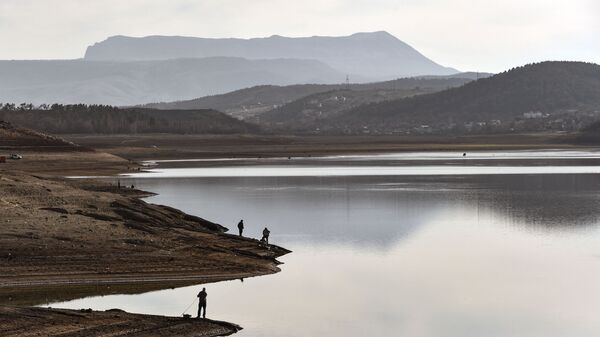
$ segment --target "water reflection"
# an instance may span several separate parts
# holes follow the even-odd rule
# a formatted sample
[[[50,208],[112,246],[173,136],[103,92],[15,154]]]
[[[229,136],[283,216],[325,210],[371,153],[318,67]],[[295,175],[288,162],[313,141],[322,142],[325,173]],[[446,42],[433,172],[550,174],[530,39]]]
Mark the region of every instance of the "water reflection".
[[[135,179],[132,183],[144,189],[155,191],[158,195],[147,200],[150,202],[175,205],[183,210],[223,224],[231,228],[243,217],[246,224],[245,234],[259,238],[263,224],[272,228],[273,236],[281,242],[339,242],[370,246],[374,248],[386,248],[407,237],[425,223],[443,213],[455,216],[473,209],[479,214],[491,213],[503,219],[503,225],[536,227],[541,230],[556,228],[571,230],[596,224],[599,216],[600,196],[600,175],[496,175],[492,176],[396,177],[259,177],[227,178],[145,179]]]
[[[265,224],[272,230],[272,240],[295,251],[284,258],[283,272],[270,276],[205,285],[209,294],[208,316],[241,324],[245,328],[239,336],[387,336],[432,337],[497,336],[590,337],[600,333],[596,311],[600,298],[600,239],[598,210],[600,203],[600,176],[595,174],[424,176],[385,176],[376,174],[371,176],[180,178],[132,179],[132,184],[159,193],[148,201],[173,206],[234,228],[238,220],[244,218],[246,233],[257,238]],[[53,305],[57,307],[109,309],[115,307],[135,312],[179,316],[199,291],[198,285],[134,296],[122,295],[91,298]]]
[[[600,273],[598,259],[589,255],[599,250],[592,247],[598,244],[597,233],[590,233],[590,237],[548,238],[494,226],[477,224],[472,213],[452,219],[449,214],[442,214],[409,240],[404,241],[386,252],[357,249],[353,246],[329,244],[302,246],[301,250],[284,258],[284,271],[276,275],[206,285],[209,295],[208,311],[210,317],[238,322],[245,327],[240,336],[416,336],[447,337],[480,336],[542,336],[546,337],[593,336],[600,332],[600,324],[595,314],[599,296]],[[151,293],[140,296],[114,296],[81,300],[56,306],[76,308],[94,307],[100,309],[120,307],[129,311],[179,316],[200,288],[195,286]]]

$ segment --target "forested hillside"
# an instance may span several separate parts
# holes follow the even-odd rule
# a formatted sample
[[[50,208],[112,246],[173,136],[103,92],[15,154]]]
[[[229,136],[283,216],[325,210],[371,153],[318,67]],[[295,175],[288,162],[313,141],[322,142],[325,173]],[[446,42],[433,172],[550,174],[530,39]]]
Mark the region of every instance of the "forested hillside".
[[[321,127],[330,130],[341,130],[348,132],[389,133],[396,132],[466,132],[474,130],[497,132],[521,130],[577,130],[594,121],[600,116],[600,66],[596,64],[576,62],[545,62],[516,68],[494,76],[469,83],[463,86],[431,94],[360,106],[347,113],[325,121]]]
[[[62,105],[56,104],[47,109],[9,108],[3,107],[0,111],[0,120],[8,121],[14,124],[54,134],[85,133],[120,134],[155,133],[204,134],[250,133],[259,131],[258,127],[238,120],[214,110],[158,110],[138,108],[121,109],[110,106],[82,105]]]

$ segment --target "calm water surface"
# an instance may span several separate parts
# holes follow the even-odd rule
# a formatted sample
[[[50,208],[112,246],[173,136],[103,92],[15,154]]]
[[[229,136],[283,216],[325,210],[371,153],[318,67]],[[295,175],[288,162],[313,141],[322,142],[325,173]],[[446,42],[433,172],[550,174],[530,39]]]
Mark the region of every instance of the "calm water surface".
[[[265,224],[271,229],[273,242],[295,251],[282,259],[282,272],[274,275],[205,285],[209,294],[208,317],[240,323],[245,329],[238,336],[412,336],[435,337],[502,336],[587,337],[600,335],[600,319],[597,314],[600,299],[600,167],[579,165],[550,166],[470,165],[468,161],[461,165],[406,166],[406,155],[358,156],[321,160],[317,164],[269,161],[253,163],[211,162],[210,167],[156,168],[153,174],[142,173],[126,182],[159,194],[147,201],[172,206],[233,228],[242,217],[245,221],[247,235],[258,237]],[[116,307],[135,312],[177,316],[193,301],[201,285],[138,295],[115,295],[82,299],[51,306],[55,307],[107,309]],[[572,156],[582,159],[599,157],[593,152],[542,152],[544,160]],[[483,157],[527,158],[525,151],[475,154]],[[431,154],[409,154],[411,160],[435,157]],[[381,159],[388,161],[385,165],[371,165]]]

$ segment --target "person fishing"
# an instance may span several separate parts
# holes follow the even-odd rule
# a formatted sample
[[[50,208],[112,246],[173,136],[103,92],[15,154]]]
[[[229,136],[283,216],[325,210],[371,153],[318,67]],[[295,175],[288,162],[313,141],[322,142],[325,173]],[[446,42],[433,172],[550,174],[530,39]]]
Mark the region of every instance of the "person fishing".
[[[237,226],[239,231],[239,236],[242,236],[244,228],[244,225],[243,220],[244,219],[240,220]]]
[[[263,235],[261,239],[261,241],[267,243],[268,245],[268,241],[270,233],[269,229],[266,226],[263,231]]]
[[[199,299],[198,310],[198,314],[197,318],[200,318],[202,313],[202,318],[206,318],[207,295],[205,288],[203,288],[199,293],[197,296]]]

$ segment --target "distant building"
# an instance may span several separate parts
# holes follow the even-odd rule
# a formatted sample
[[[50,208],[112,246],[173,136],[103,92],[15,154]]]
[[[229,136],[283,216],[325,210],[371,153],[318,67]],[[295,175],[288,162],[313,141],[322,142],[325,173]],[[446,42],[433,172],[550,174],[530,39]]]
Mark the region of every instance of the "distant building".
[[[414,131],[421,134],[428,133],[432,133],[432,128],[428,125],[421,125],[419,126],[414,128]]]
[[[536,111],[529,111],[531,112],[527,112],[523,113],[523,117],[526,119],[530,119],[543,118],[543,116],[542,112]]]

